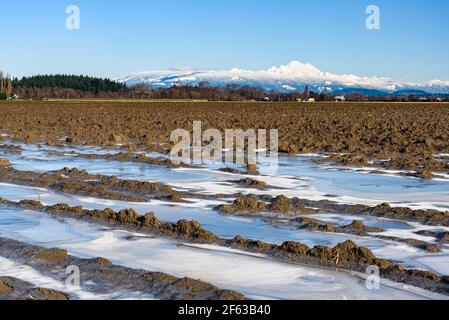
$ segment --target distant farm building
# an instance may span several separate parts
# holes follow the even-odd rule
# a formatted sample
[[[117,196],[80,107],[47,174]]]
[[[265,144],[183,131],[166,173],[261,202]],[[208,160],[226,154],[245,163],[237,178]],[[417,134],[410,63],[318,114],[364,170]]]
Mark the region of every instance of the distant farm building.
[[[315,102],[315,98],[302,99],[300,98],[296,100],[298,101],[296,102]]]
[[[335,97],[335,101],[338,101],[336,102],[341,101],[346,101],[346,100],[345,96],[337,96]]]

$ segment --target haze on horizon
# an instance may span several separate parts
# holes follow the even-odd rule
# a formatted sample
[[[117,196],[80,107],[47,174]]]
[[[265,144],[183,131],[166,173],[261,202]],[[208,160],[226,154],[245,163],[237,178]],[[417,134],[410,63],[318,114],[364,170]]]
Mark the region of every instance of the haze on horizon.
[[[105,0],[42,1],[18,0],[2,3],[2,24],[10,26],[11,31],[4,34],[0,60],[0,69],[16,76],[50,73],[84,74],[115,78],[146,70],[161,70],[182,66],[188,66],[195,69],[231,69],[264,70],[274,66],[284,65],[294,60],[310,63],[320,69],[337,74],[353,74],[361,76],[379,76],[415,82],[422,82],[436,79],[449,80],[449,43],[447,39],[449,3],[444,0],[423,1],[419,0],[333,1],[323,0],[311,1],[289,0],[278,1],[234,0],[174,0],[169,2],[160,0],[109,1]],[[365,8],[372,3],[381,9],[381,30],[371,31],[365,28]],[[66,7],[73,4],[81,9],[81,30],[71,30],[65,28]]]

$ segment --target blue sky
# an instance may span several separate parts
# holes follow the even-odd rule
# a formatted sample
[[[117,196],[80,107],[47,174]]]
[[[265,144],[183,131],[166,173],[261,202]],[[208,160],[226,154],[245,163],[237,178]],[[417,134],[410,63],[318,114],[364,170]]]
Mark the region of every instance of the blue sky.
[[[449,80],[449,1],[442,0],[272,0],[41,0],[0,0],[1,14],[2,35],[0,47],[0,69],[17,76],[45,73],[67,73],[114,77],[140,71],[186,66],[205,68],[230,68],[265,69],[274,65],[288,64],[292,59],[311,63],[322,70],[337,73],[350,73],[369,76],[388,76],[409,81],[424,81],[434,79]],[[372,3],[380,7],[381,13],[381,31],[370,31],[365,28],[365,8]],[[65,28],[65,8],[71,4],[78,5],[81,11],[81,30],[70,31]]]

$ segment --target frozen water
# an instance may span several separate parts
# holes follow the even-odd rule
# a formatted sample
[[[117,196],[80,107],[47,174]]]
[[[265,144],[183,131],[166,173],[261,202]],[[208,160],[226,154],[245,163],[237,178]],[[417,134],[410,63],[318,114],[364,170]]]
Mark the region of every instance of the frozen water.
[[[12,208],[0,207],[0,235],[47,247],[58,247],[67,249],[71,254],[86,258],[104,257],[115,263],[134,268],[165,272],[181,277],[190,277],[203,280],[224,288],[237,290],[255,299],[445,299],[446,297],[419,289],[409,287],[383,280],[380,290],[368,290],[365,285],[364,275],[350,272],[339,272],[276,262],[269,259],[262,255],[250,254],[236,250],[208,245],[190,245],[170,240],[149,237],[136,233],[110,229],[71,219],[56,219],[48,215]],[[63,284],[53,279],[45,277],[28,267],[22,266],[2,258],[0,262],[0,274],[12,276],[31,282],[36,285],[66,291]],[[97,296],[81,291],[73,291],[81,298],[111,298],[111,296]],[[147,296],[121,292],[117,298],[150,298]],[[136,240],[130,241],[127,236],[136,236]]]
[[[294,299],[313,299],[318,298],[341,299],[412,298],[437,297],[425,292],[386,282],[380,292],[369,292],[361,283],[360,276],[278,263],[263,257],[212,246],[190,246],[167,240],[145,237],[132,241],[126,240],[127,232],[114,230],[71,219],[58,219],[44,214],[0,206],[0,234],[49,247],[57,246],[67,248],[71,253],[87,257],[103,256],[114,262],[133,267],[167,272],[180,276],[188,276],[210,282],[220,287],[238,290],[253,298]],[[262,175],[253,176],[220,172],[217,165],[210,164],[202,168],[186,169],[172,169],[154,165],[77,157],[75,153],[111,153],[118,152],[94,147],[40,149],[36,146],[23,144],[24,151],[20,154],[0,151],[0,156],[8,158],[16,169],[42,172],[72,167],[103,175],[113,175],[123,178],[167,183],[177,189],[194,191],[203,194],[220,194],[231,195],[240,193],[283,195],[313,200],[326,199],[342,203],[376,205],[387,201],[394,206],[404,206],[445,211],[449,209],[449,181],[445,179],[422,180],[398,175],[399,172],[389,171],[384,175],[368,173],[371,168],[352,169],[309,163],[306,157],[281,157],[277,174],[266,173],[267,165],[262,163],[258,168]],[[224,238],[231,238],[237,235],[274,243],[293,240],[312,246],[319,245],[332,246],[349,239],[372,250],[377,256],[401,262],[406,266],[431,270],[441,274],[449,274],[449,250],[446,246],[436,255],[398,242],[379,239],[373,235],[362,237],[352,235],[321,233],[269,225],[263,219],[220,215],[212,207],[232,199],[203,200],[192,198],[190,203],[177,204],[160,201],[134,203],[60,194],[43,188],[34,188],[1,183],[0,197],[14,201],[34,199],[46,204],[65,203],[90,209],[103,209],[107,207],[117,210],[131,208],[142,214],[152,210],[160,220],[172,222],[182,219],[197,220],[207,229]],[[448,228],[425,226],[415,223],[369,217],[358,217],[328,214],[318,214],[315,218],[341,225],[360,219],[368,226],[386,229],[378,235],[435,242],[435,238],[417,235],[418,230],[447,231]],[[232,182],[248,177],[266,182],[271,188],[260,190],[241,187]],[[64,156],[48,154],[48,149],[65,153]],[[151,152],[150,156],[162,156]]]
[[[0,256],[0,277],[4,276],[13,277],[32,284],[36,287],[38,287],[60,291],[75,296],[79,299],[92,300],[107,300],[105,299],[124,300],[130,299],[137,300],[153,300],[153,297],[149,294],[124,290],[119,291],[107,294],[97,294],[82,289],[82,288],[70,285],[66,285],[64,281],[55,279],[49,276],[43,274],[28,266],[20,264]]]
[[[21,144],[24,150],[21,155],[6,152],[4,156],[11,160],[14,167],[20,170],[46,171],[57,170],[66,167],[76,167],[94,173],[106,175],[115,175],[122,178],[162,182],[183,190],[192,190],[206,194],[234,194],[240,192],[246,193],[278,195],[282,194],[288,196],[316,200],[326,199],[343,203],[376,205],[384,202],[388,202],[395,206],[408,206],[414,208],[434,209],[444,211],[449,210],[449,181],[443,179],[423,180],[391,174],[386,175],[374,174],[324,165],[310,163],[306,157],[280,157],[277,174],[263,175],[269,166],[261,158],[261,164],[258,169],[263,174],[254,178],[264,181],[276,188],[265,190],[250,189],[237,186],[229,181],[239,180],[248,176],[221,172],[216,169],[220,166],[214,165],[197,169],[173,169],[141,163],[111,161],[99,159],[92,160],[74,156],[71,151],[79,154],[100,153],[116,153],[116,151],[92,147],[66,148],[51,148],[52,151],[66,152],[66,156],[56,156],[48,153],[48,147],[44,150],[33,145]],[[156,156],[154,152],[150,155]]]

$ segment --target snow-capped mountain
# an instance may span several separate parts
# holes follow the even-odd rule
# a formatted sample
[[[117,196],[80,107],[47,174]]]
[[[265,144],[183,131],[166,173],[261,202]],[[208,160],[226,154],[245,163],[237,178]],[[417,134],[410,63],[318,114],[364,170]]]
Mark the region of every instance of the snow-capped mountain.
[[[353,88],[366,89],[391,93],[399,91],[406,91],[415,90],[422,91],[432,94],[449,94],[449,81],[435,80],[423,83],[411,83],[386,77],[362,77],[350,74],[344,74],[340,75],[322,71],[310,64],[306,64],[298,61],[293,61],[287,65],[271,68],[267,70],[253,71],[234,68],[229,70],[198,70],[188,69],[153,71],[136,73],[116,80],[125,83],[130,86],[138,84],[145,84],[152,87],[160,87],[167,88],[177,84],[192,85],[198,85],[205,82],[212,86],[223,86],[229,84],[247,85],[275,91],[286,92],[302,91],[307,84],[313,91],[326,92],[335,92]]]

